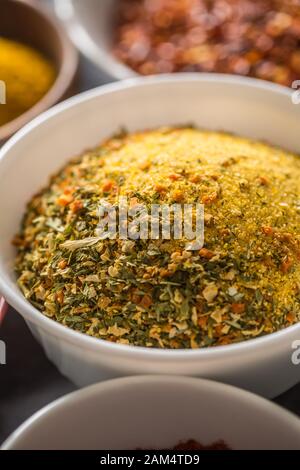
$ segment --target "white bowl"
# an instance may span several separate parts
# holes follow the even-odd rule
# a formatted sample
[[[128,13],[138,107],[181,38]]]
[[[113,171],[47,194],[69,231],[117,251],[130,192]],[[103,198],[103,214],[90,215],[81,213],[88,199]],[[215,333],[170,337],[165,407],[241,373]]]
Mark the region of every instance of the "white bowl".
[[[33,334],[43,346],[50,360],[56,364],[60,371],[79,386],[118,376],[150,373],[202,376],[233,384],[272,398],[296,384],[300,378],[300,367],[292,363],[293,341],[300,339],[300,323],[276,333],[237,344],[194,350],[160,350],[116,344],[88,336],[68,328],[44,316],[25,299],[17,286],[13,268],[15,253],[11,241],[18,228],[28,200],[47,183],[48,177],[60,168],[71,157],[92,146],[114,133],[123,125],[130,131],[166,125],[190,123],[207,128],[220,129],[271,142],[300,152],[300,107],[292,104],[289,89],[257,80],[212,74],[183,74],[139,79],[107,85],[80,95],[58,105],[36,119],[17,134],[1,149],[0,158],[0,291],[6,299],[25,319]]]
[[[172,448],[180,442],[193,439],[204,445],[208,445],[221,439],[233,450],[249,449],[290,450],[295,449],[300,450],[300,419],[268,401],[248,392],[216,382],[199,379],[170,376],[141,376],[117,379],[94,385],[68,395],[45,407],[22,425],[3,445],[2,450],[77,450],[106,450],[165,449]]]
[[[54,0],[55,10],[57,15],[65,24],[70,37],[73,42],[80,51],[97,65],[111,79],[125,79],[139,76],[137,73],[114,57],[112,52],[113,40],[113,26],[115,5],[118,0]]]

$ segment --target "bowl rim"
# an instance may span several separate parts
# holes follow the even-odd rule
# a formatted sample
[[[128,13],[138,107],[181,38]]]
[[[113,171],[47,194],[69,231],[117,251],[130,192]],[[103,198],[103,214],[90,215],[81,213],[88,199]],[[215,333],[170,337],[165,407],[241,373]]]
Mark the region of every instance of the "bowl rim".
[[[300,322],[275,332],[260,337],[226,345],[214,346],[210,348],[188,349],[170,349],[150,348],[132,345],[126,345],[110,342],[104,339],[96,338],[72,329],[44,315],[27,301],[21,292],[16,295],[12,287],[5,282],[2,273],[7,271],[0,265],[0,291],[8,303],[13,307],[27,320],[53,336],[76,346],[80,344],[90,350],[97,351],[104,349],[114,358],[120,354],[124,357],[147,358],[153,360],[172,360],[183,361],[187,359],[195,359],[206,358],[213,359],[233,355],[237,352],[247,354],[276,345],[293,335],[296,331],[300,334]],[[221,84],[238,85],[247,88],[255,88],[273,92],[291,99],[292,91],[286,87],[254,78],[223,74],[189,73],[181,73],[142,77],[106,84],[84,92],[56,105],[38,116],[15,134],[0,150],[0,174],[1,166],[9,156],[10,150],[17,145],[29,134],[46,121],[62,113],[87,101],[112,93],[134,88],[163,84],[189,82],[207,82]]]
[[[252,392],[227,384],[210,379],[177,375],[163,375],[151,374],[149,375],[139,375],[116,378],[96,383],[67,394],[51,402],[36,412],[15,430],[4,442],[1,446],[0,450],[10,450],[24,435],[28,434],[33,426],[45,423],[50,415],[52,415],[64,409],[65,405],[74,407],[79,406],[88,401],[89,399],[110,393],[122,393],[122,389],[129,393],[138,386],[150,384],[157,386],[169,387],[174,390],[178,385],[183,386],[187,389],[196,389],[201,390],[208,394],[216,392],[220,397],[240,402],[249,409],[257,412],[275,416],[290,427],[291,431],[299,433],[300,438],[300,420],[297,415],[273,402]]]
[[[0,144],[6,140],[30,121],[40,114],[60,101],[71,87],[76,75],[79,63],[79,56],[77,51],[60,23],[45,6],[38,3],[34,0],[27,1],[21,0],[5,0],[16,5],[21,5],[36,13],[50,25],[56,33],[62,50],[62,59],[61,64],[54,82],[51,87],[47,92],[37,103],[24,113],[0,127]]]
[[[76,8],[73,0],[54,0],[54,7],[56,14],[67,27],[68,34],[71,40],[84,56],[90,59],[94,64],[111,78],[117,80],[122,80],[142,76],[115,57],[113,53],[107,51],[96,43],[83,26],[80,21],[77,20],[75,12]]]

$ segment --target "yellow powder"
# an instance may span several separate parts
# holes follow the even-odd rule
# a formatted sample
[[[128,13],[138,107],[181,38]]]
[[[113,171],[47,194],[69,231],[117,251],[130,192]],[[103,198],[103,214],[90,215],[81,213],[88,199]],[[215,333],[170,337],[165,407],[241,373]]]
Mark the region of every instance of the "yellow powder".
[[[5,124],[18,117],[36,104],[47,92],[51,87],[54,82],[56,76],[55,69],[51,62],[40,53],[29,46],[4,38],[0,38],[0,80],[4,82],[6,87],[6,104],[0,104],[0,126]]]

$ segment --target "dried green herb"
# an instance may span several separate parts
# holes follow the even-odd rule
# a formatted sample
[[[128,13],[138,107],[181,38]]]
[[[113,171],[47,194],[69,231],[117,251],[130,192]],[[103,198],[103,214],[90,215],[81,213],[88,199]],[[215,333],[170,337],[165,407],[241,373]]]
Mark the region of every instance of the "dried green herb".
[[[276,148],[221,133],[205,132],[190,128],[174,128],[127,135],[123,132],[69,163],[56,175],[52,177],[49,185],[29,202],[19,235],[14,239],[18,249],[16,265],[19,286],[27,299],[45,315],[73,329],[103,339],[119,343],[162,348],[196,348],[233,343],[276,331],[298,321],[300,317],[299,277],[300,273],[300,188],[300,161],[298,157]],[[168,204],[201,202],[205,204],[205,246],[199,251],[186,251],[185,240],[102,240],[94,233],[98,223],[98,207],[101,199],[116,205],[119,196],[126,196],[131,205],[158,203]]]

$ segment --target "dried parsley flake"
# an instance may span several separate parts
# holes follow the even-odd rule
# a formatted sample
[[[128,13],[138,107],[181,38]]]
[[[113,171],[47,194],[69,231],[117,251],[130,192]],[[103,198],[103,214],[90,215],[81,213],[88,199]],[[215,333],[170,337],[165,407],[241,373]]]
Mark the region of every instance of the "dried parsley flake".
[[[99,147],[80,156],[51,178],[50,184],[29,202],[19,235],[14,239],[18,250],[16,265],[19,286],[27,299],[45,315],[69,327],[92,336],[118,343],[161,348],[198,348],[237,342],[282,329],[300,320],[300,161],[298,157],[277,148],[222,133],[200,131],[192,128],[165,128],[128,135],[123,133],[108,140]],[[94,234],[98,221],[97,208],[101,199],[115,205],[119,196],[126,196],[132,205],[158,203],[164,204],[201,202],[205,204],[205,246],[199,251],[186,251],[184,240],[102,240]]]

